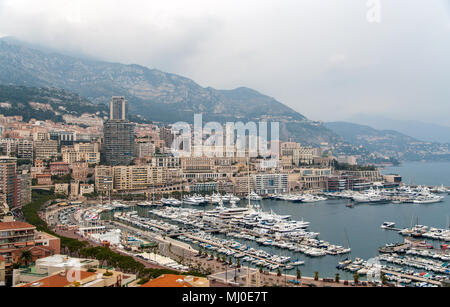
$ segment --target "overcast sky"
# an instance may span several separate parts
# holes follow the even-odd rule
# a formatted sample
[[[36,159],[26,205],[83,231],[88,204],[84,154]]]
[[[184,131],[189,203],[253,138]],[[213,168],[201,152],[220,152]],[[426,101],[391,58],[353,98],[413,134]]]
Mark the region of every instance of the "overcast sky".
[[[404,119],[420,119],[450,126],[450,0],[381,0],[381,19],[379,23],[369,23],[367,17],[369,10],[374,8],[374,1],[368,6],[365,0],[131,0],[124,1],[108,0],[0,0],[0,35],[10,35],[32,43],[39,43],[64,51],[111,61],[140,64],[189,77],[201,85],[224,89],[247,86],[273,97],[312,119],[321,120],[343,120],[359,113],[372,113]]]

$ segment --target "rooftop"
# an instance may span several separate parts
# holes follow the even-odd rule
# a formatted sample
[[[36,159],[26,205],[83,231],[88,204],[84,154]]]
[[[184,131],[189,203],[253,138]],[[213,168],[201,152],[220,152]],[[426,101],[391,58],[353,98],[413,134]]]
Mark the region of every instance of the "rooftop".
[[[159,277],[148,282],[142,285],[141,287],[202,287],[209,286],[209,281],[204,278],[189,276],[170,274],[164,274]]]
[[[38,259],[37,262],[39,266],[43,266],[62,267],[60,268],[69,267],[79,267],[85,264],[87,264],[95,261],[94,260],[77,258],[73,258],[63,255],[55,255],[44,258]]]
[[[27,223],[15,221],[13,222],[0,222],[0,230],[7,230],[24,229],[35,229],[35,226],[32,225]]]
[[[64,272],[60,273],[62,274],[57,274],[44,278],[41,279],[35,282],[24,285],[23,287],[65,287],[71,285],[72,283]],[[88,278],[93,276],[97,274],[95,273],[83,271],[79,271],[80,275],[80,279],[81,281]]]

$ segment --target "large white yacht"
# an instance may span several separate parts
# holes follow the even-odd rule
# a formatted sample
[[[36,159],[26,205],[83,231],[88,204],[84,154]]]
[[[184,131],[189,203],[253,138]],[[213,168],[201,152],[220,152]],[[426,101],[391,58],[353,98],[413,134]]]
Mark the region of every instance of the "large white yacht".
[[[257,194],[253,191],[254,192],[251,192],[249,196],[246,197],[246,199],[249,199],[253,201],[261,201],[262,199],[262,197]]]

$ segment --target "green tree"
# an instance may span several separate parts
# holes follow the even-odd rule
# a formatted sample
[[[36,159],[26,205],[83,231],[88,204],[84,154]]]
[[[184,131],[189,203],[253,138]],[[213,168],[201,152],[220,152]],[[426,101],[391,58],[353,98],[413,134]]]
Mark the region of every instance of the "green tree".
[[[314,275],[314,280],[317,281],[319,280],[319,272],[315,272]]]
[[[301,279],[302,275],[300,270],[298,268],[296,271],[297,280]]]
[[[32,261],[33,257],[31,251],[27,250],[23,250],[21,253],[20,257],[20,261],[21,263],[26,265],[27,267]]]
[[[381,276],[381,280],[383,285],[387,283],[387,277],[386,276],[382,271]]]
[[[338,273],[336,273],[335,278],[335,282],[338,283],[340,282],[340,274]]]
[[[354,281],[357,285],[359,282],[359,275],[360,274],[356,273],[353,275]]]

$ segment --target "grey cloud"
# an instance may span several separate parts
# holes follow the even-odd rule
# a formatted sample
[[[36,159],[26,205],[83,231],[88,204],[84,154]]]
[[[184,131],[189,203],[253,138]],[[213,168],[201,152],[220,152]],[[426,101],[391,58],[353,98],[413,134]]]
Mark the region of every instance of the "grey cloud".
[[[450,90],[448,86],[448,72],[450,68],[450,4],[445,0],[380,0],[382,7],[382,23],[372,25],[366,21],[366,0],[276,0],[216,1],[198,0],[165,2],[161,1],[94,1],[91,6],[86,1],[72,9],[70,1],[40,0],[41,8],[34,1],[18,0],[11,6],[12,0],[0,0],[0,33],[12,35],[31,42],[44,44],[63,51],[111,61],[140,64],[190,77],[204,86],[223,88],[248,86],[274,97],[313,119],[324,120],[341,120],[362,112],[371,112],[406,119],[417,119],[447,124],[450,111]]]

